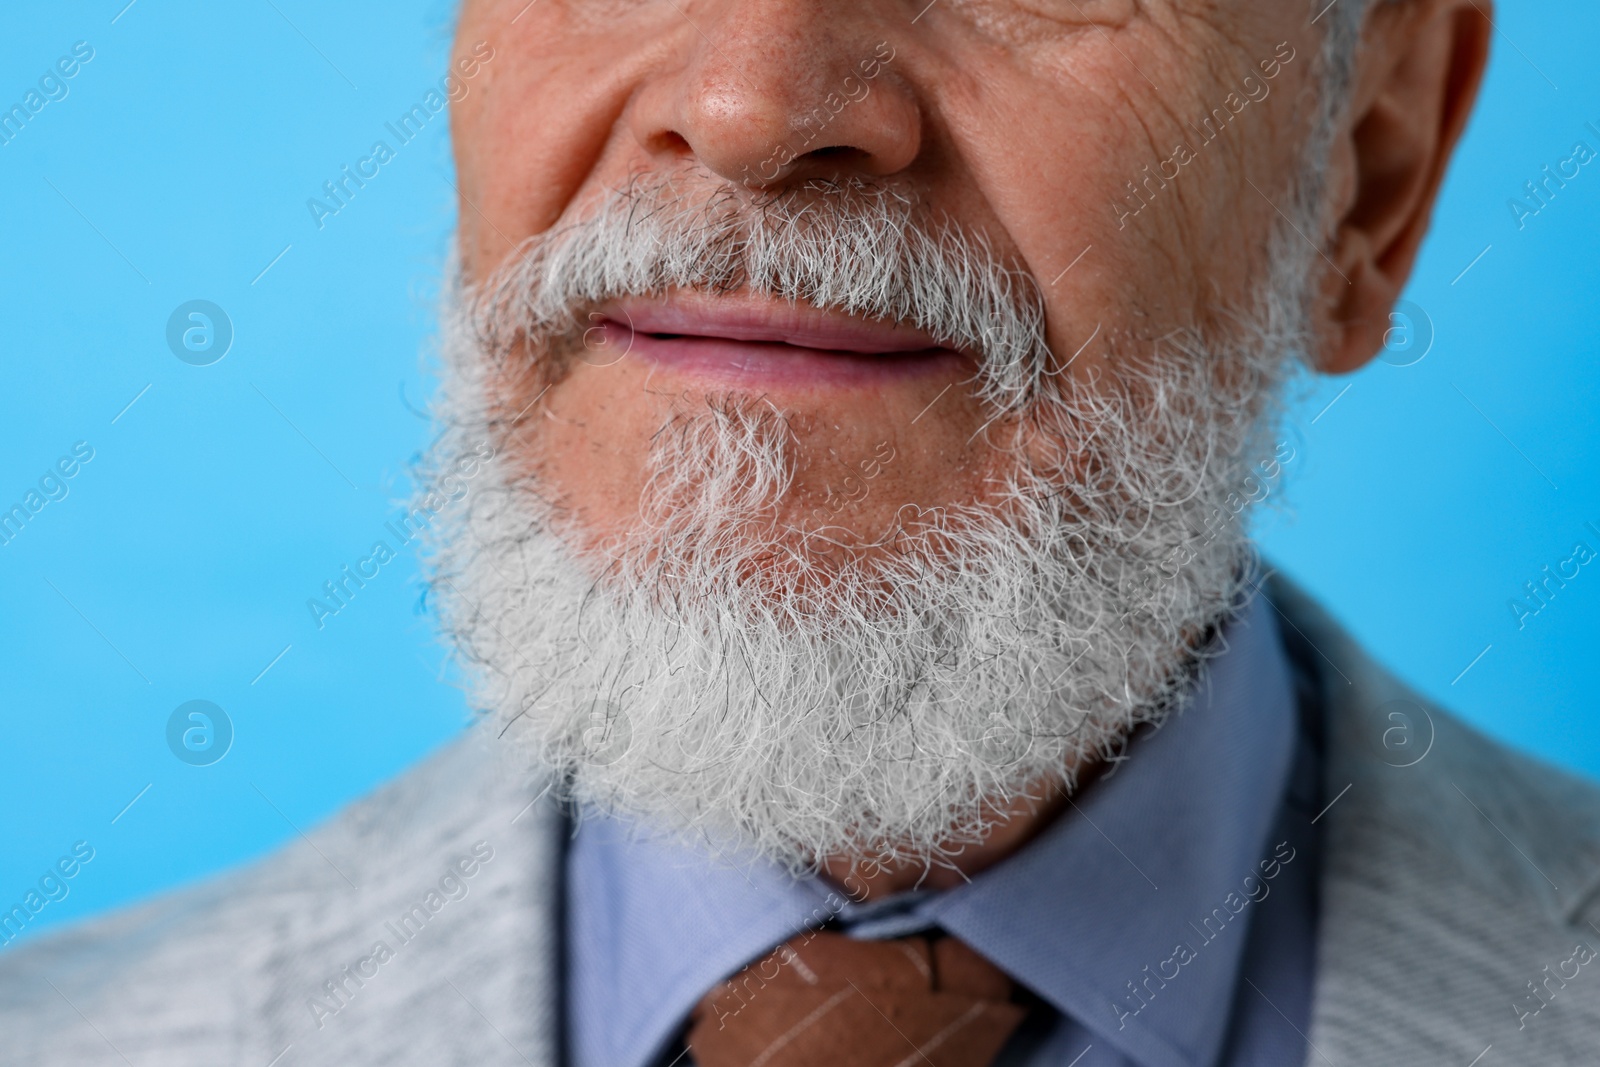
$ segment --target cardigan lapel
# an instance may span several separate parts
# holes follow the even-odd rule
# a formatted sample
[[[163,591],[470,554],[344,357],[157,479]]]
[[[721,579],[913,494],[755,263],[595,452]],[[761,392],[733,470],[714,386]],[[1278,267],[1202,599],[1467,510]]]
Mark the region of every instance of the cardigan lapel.
[[[1600,800],[1593,787],[1511,752],[1458,721],[1380,669],[1324,612],[1290,584],[1277,578],[1268,591],[1290,625],[1284,631],[1291,657],[1308,669],[1324,720],[1326,809],[1316,985],[1307,1065],[1457,1064],[1521,1062],[1590,1063],[1600,1022],[1600,960],[1580,967],[1580,943],[1600,950],[1600,931],[1591,925],[1600,870]],[[1529,986],[1556,974],[1541,997]]]

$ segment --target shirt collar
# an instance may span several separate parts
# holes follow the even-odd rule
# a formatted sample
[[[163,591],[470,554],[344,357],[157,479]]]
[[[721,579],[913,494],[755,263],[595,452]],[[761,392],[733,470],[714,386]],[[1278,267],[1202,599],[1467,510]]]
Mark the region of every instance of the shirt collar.
[[[794,934],[839,913],[855,933],[883,936],[936,925],[968,943],[1043,998],[1143,1067],[1192,1067],[1213,1063],[1225,1036],[1254,894],[1263,894],[1267,838],[1287,784],[1296,731],[1292,687],[1271,609],[1260,596],[1222,630],[1189,695],[1161,727],[1134,736],[1125,759],[1083,792],[1068,811],[1027,847],[952,891],[914,895],[859,909],[817,879],[794,880],[775,865],[714,855],[606,816],[585,817],[568,860],[572,1048],[577,1066],[647,1067],[676,1035],[686,1015],[711,986]]]
[[[774,864],[725,856],[612,817],[585,812],[569,852],[567,866],[570,1049],[575,1067],[643,1067],[656,1061],[696,1003],[716,983],[795,934],[826,922],[843,898],[815,879],[795,880]]]
[[[1187,701],[1159,728],[1136,735],[1121,761],[1027,848],[954,890],[929,899],[918,909],[1135,1062],[1148,1067],[1190,1067],[1214,1063],[1226,1034],[1254,895],[1264,900],[1273,842],[1267,841],[1288,784],[1297,725],[1291,680],[1270,607],[1260,596],[1218,636],[1224,651],[1206,663]]]

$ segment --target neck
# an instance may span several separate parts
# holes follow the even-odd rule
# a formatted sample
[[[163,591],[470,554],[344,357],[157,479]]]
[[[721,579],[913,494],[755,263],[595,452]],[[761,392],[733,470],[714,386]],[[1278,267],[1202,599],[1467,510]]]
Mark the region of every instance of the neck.
[[[819,873],[859,904],[913,889],[947,890],[963,884],[979,872],[1020,851],[1051,824],[1071,803],[1070,797],[1091,785],[1107,768],[1106,762],[1093,759],[1024,791],[1029,794],[1004,803],[985,803],[983,813],[987,832],[981,842],[962,844],[947,842],[935,849],[937,859],[884,864],[868,854],[831,855],[819,866]],[[1188,640],[1183,648],[1190,653],[1211,643],[1219,627],[1209,626]],[[1191,654],[1184,659],[1182,669],[1192,673],[1198,671],[1198,662]]]

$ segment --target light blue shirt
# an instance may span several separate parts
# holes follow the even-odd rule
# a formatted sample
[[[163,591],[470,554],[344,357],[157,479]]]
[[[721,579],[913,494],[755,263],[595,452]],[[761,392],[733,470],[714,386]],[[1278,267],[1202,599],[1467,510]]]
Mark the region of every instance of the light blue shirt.
[[[568,1047],[572,1067],[663,1067],[680,1054],[687,1013],[712,986],[791,936],[830,920],[854,937],[893,937],[936,927],[972,946],[1041,1000],[998,1061],[1016,1067],[1277,1067],[1304,1062],[1314,957],[1318,729],[1304,724],[1273,608],[1259,596],[1218,637],[1189,694],[1160,729],[1140,731],[1130,742],[1125,759],[1085,789],[1059,818],[1025,848],[952,890],[908,893],[858,906],[818,878],[795,880],[771,863],[719,856],[611,818],[586,813],[567,855]]]

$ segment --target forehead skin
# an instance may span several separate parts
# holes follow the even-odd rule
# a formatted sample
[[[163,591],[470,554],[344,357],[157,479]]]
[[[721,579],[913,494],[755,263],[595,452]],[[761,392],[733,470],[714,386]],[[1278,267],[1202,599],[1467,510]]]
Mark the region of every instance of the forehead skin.
[[[1299,166],[1318,35],[1298,0],[1181,0],[686,0],[466,0],[456,38],[458,58],[484,42],[494,50],[452,112],[462,203],[460,245],[466,280],[482,280],[522,242],[637,174],[699,171],[708,194],[770,169],[776,145],[804,142],[802,117],[871,69],[870,93],[842,107],[775,188],[816,176],[862,175],[897,184],[1026,266],[1044,290],[1049,342],[1079,376],[1247,299],[1260,283],[1266,246]],[[983,498],[1010,457],[981,434],[990,416],[974,398],[953,391],[928,412],[941,383],[921,389],[778,396],[808,456],[795,484],[802,510],[831,490],[826,464],[869,456],[887,439],[899,457],[852,516],[861,529],[887,530],[903,501],[940,504]],[[644,370],[625,360],[605,370],[580,365],[543,399],[536,447],[547,486],[591,531],[620,530],[637,514],[644,451],[673,404]],[[1169,180],[1152,177],[1181,143],[1193,152]],[[1214,109],[1228,124],[1208,145],[1198,129]],[[1130,182],[1154,191],[1136,216]]]

